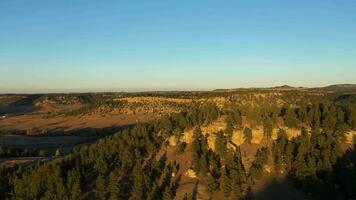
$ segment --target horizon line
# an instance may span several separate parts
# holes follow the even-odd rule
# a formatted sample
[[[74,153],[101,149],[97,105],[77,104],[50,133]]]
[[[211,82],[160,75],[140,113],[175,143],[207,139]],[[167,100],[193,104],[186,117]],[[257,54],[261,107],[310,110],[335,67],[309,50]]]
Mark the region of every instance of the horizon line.
[[[262,87],[255,86],[247,87],[232,87],[228,88],[201,89],[203,88],[197,89],[160,89],[156,90],[152,89],[114,89],[108,90],[102,89],[92,90],[88,89],[88,90],[75,89],[67,91],[52,91],[48,90],[48,91],[44,90],[40,91],[27,91],[23,90],[11,92],[4,91],[0,91],[0,95],[10,95],[33,94],[75,94],[98,93],[146,93],[169,92],[212,92],[220,90],[232,90],[255,89],[271,89],[281,87],[289,87],[297,89],[299,88],[302,89],[302,88],[307,89],[315,89],[327,87],[331,86],[354,85],[356,86],[356,83],[340,83],[336,84],[328,84],[321,86],[314,86],[310,87],[304,86],[294,86],[289,84],[277,85],[268,86]]]

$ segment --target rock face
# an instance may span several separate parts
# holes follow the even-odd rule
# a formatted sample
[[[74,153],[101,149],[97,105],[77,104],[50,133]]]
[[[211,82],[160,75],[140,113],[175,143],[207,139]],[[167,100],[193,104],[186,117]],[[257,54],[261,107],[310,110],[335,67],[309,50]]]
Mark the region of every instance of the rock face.
[[[181,137],[180,140],[180,142],[184,142],[188,144],[192,143],[193,139],[193,130],[189,130],[191,131],[184,132]]]
[[[268,165],[264,165],[264,169],[267,173],[271,173],[272,170],[270,166]]]
[[[196,178],[197,177],[196,172],[192,169],[188,169],[185,173],[184,175],[191,178]]]
[[[238,145],[240,145],[244,143],[244,139],[243,132],[242,130],[235,130],[232,135],[231,141],[235,144]]]
[[[350,131],[346,133],[346,143],[353,144],[354,137],[356,137],[356,131]]]
[[[211,150],[215,152],[215,148],[216,136],[215,134],[210,134],[207,139],[208,146]]]
[[[169,145],[174,146],[176,146],[178,142],[178,140],[177,136],[174,135],[172,136],[168,139]]]

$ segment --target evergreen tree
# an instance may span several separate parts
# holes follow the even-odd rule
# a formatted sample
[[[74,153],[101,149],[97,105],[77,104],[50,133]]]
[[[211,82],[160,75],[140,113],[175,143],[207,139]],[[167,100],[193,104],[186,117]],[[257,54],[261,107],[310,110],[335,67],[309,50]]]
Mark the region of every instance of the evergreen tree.
[[[74,200],[78,199],[82,196],[81,183],[81,175],[77,169],[73,169],[68,173],[67,180],[67,187],[71,194],[71,198],[70,199]]]
[[[251,144],[252,136],[252,130],[250,128],[246,127],[243,132],[244,136],[244,142],[248,144]]]
[[[286,109],[285,120],[284,118],[285,122],[285,123],[288,127],[293,128],[297,128],[298,126],[297,116],[294,109],[292,108],[288,108]]]
[[[132,188],[131,193],[130,200],[141,200],[145,199],[146,190],[145,185],[144,175],[141,167],[139,163],[137,163],[135,167],[133,172],[134,178],[134,184]]]
[[[314,111],[313,114],[312,124],[314,128],[319,127],[320,127],[320,123],[321,115],[320,110],[318,105],[314,105],[313,110]]]
[[[39,157],[45,157],[46,155],[45,151],[44,150],[40,150],[38,154]],[[1,154],[0,153],[0,155],[1,155]]]
[[[210,194],[211,194],[218,190],[219,186],[219,185],[214,177],[209,173],[208,172],[207,181],[207,188]]]
[[[265,120],[264,119],[264,124],[263,129],[264,127],[263,131],[264,129],[264,136],[268,138],[271,138],[273,130],[273,126],[272,122],[270,118],[269,118]]]
[[[161,199],[162,197],[161,198],[161,193],[160,189],[157,184],[158,183],[154,182],[152,188],[152,189],[148,195],[147,198],[147,200],[152,200]]]
[[[227,150],[225,140],[225,138],[222,132],[218,132],[216,135],[215,146],[216,151],[218,155],[222,158],[226,158],[226,154]]]
[[[208,166],[209,168],[208,164],[207,157],[205,154],[202,154],[199,160],[199,171],[201,174],[206,175],[208,172]]]
[[[254,163],[253,161],[252,165],[250,169],[250,172],[253,178],[258,179],[259,179],[262,177],[263,173],[263,168],[266,163],[267,163],[268,155],[268,148],[264,147],[260,149],[256,152]]]
[[[97,198],[97,199],[102,200],[106,200],[107,192],[105,184],[105,180],[104,177],[100,174],[99,174],[96,181],[95,187],[95,191],[94,191]]]
[[[172,200],[173,199],[173,195],[172,191],[170,187],[166,187],[165,191],[163,193],[163,200]]]
[[[225,197],[228,197],[230,195],[231,189],[231,182],[227,172],[226,167],[224,167],[221,169],[220,186],[220,187],[223,192]]]
[[[60,149],[58,147],[55,152],[55,157],[60,157],[61,155]]]
[[[294,166],[294,169],[295,177],[299,180],[303,181],[309,175],[308,172],[308,167],[306,163],[306,159],[307,149],[306,145],[304,143],[300,143],[297,149],[297,154],[295,158],[293,166]]]
[[[117,200],[119,196],[120,193],[118,179],[118,175],[113,172],[111,174],[110,172],[109,179],[109,188],[108,186],[109,194],[109,200]]]
[[[72,184],[71,193],[71,198],[69,199],[74,200],[78,200],[82,199],[82,194],[83,196],[81,188],[79,181],[75,181],[73,185]]]
[[[234,128],[233,123],[233,118],[231,113],[228,113],[226,120],[226,124],[225,133],[228,139],[231,140],[233,133]]]
[[[191,147],[192,164],[193,169],[197,172],[199,172],[200,162],[200,142],[198,138],[194,137],[193,140]]]

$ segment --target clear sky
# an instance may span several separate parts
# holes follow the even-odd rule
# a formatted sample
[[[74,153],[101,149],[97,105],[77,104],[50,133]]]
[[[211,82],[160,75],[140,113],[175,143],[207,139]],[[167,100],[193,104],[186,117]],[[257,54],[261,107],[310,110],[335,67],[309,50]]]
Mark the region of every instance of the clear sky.
[[[320,86],[339,83],[356,83],[356,0],[213,0],[131,0],[125,1],[115,0],[0,0],[0,92],[42,92],[107,91],[168,90],[205,90],[218,88],[261,87],[288,84],[294,86]]]

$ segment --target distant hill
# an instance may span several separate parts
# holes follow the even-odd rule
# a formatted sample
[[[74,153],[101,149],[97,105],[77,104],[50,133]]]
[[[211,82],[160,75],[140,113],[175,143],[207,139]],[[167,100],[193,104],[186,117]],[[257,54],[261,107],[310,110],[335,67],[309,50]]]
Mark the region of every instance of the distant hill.
[[[276,90],[283,91],[300,90],[307,89],[309,88],[301,87],[295,87],[287,85],[284,85],[280,86],[271,87],[263,88],[258,88],[254,87],[248,88],[242,88],[224,89],[218,89],[212,91],[214,92],[229,92],[238,91],[255,90]]]
[[[356,84],[337,84],[335,85],[331,85],[323,87],[312,88],[302,87],[295,87],[288,85],[277,86],[273,87],[261,88],[253,88],[255,87],[247,88],[241,88],[223,89],[217,89],[212,91],[215,92],[232,92],[237,91],[256,90],[272,90],[283,91],[302,90],[316,90],[326,92],[337,92],[356,93]]]
[[[315,88],[313,89],[316,89],[328,92],[341,92],[356,93],[356,84],[338,84],[334,85],[330,85],[325,87]]]

